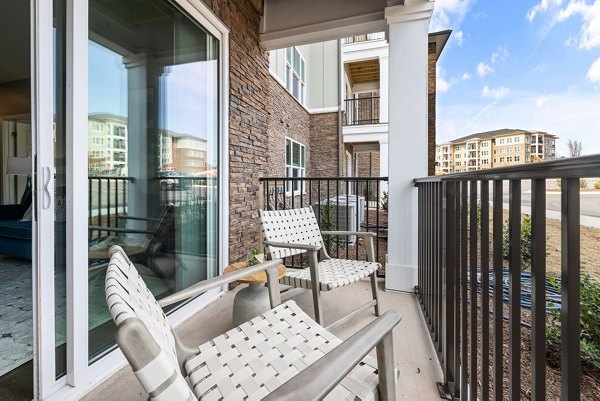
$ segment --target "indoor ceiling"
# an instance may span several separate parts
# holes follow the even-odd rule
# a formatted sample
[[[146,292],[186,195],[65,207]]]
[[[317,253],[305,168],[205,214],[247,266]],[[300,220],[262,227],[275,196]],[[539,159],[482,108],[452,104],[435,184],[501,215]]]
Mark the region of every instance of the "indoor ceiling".
[[[30,1],[0,0],[0,83],[22,80],[30,78],[30,17],[29,13]]]

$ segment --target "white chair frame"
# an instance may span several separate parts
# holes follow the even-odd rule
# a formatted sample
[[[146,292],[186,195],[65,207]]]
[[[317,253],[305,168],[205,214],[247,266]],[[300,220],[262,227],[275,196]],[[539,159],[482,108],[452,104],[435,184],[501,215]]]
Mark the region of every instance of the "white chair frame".
[[[300,280],[296,280],[297,269],[288,269],[285,276],[281,279],[279,283],[302,288],[310,288],[312,291],[315,319],[320,325],[324,325],[320,292],[355,283],[362,278],[369,276],[370,280],[373,299],[340,319],[326,326],[329,331],[351,320],[358,314],[374,307],[376,317],[380,315],[377,276],[377,271],[381,266],[375,259],[373,240],[376,234],[372,232],[340,231],[321,231],[312,207],[305,208],[268,211],[260,210],[260,218],[264,241],[267,252],[268,259],[276,259],[306,253],[308,257],[310,277],[305,273],[299,273],[304,277]],[[332,258],[328,255],[322,235],[349,236],[364,237],[368,262]]]
[[[106,276],[106,296],[110,311],[117,326],[117,342],[151,400],[164,401],[211,399],[317,400],[360,399],[374,399],[373,391],[378,391],[379,399],[385,401],[395,401],[395,374],[392,329],[400,322],[400,315],[394,311],[388,311],[344,342],[315,323],[291,301],[281,304],[277,272],[281,260],[270,261],[198,283],[157,302],[147,288],[131,262],[119,246],[112,246],[109,251],[111,257]],[[260,271],[265,271],[272,310],[196,348],[185,346],[173,330],[161,308],[188,299]],[[235,375],[232,366],[240,365],[244,356],[258,352],[259,347],[262,354],[272,357],[274,352],[280,352],[282,356],[268,365],[255,360],[242,367],[243,374],[251,368],[255,370],[251,380],[260,379],[263,374],[261,366],[272,371],[276,365],[286,373],[260,383],[247,384],[247,380],[233,387],[226,377]],[[219,373],[212,377],[212,369],[220,369],[217,356],[232,352],[233,347],[228,341],[242,337],[242,343],[254,342],[257,335],[261,337],[248,353],[238,353],[232,356],[224,376]],[[299,350],[281,351],[290,345],[285,342],[276,349],[275,340],[292,336],[299,323],[303,331],[299,346],[309,356],[288,366],[280,359],[298,354]],[[285,318],[294,323],[279,333],[270,324],[288,323]],[[369,362],[367,355],[375,347],[377,351],[377,363]],[[287,312],[288,317],[278,317],[277,312]],[[239,395],[251,387],[253,394]],[[266,322],[268,327],[262,331],[260,325]],[[378,378],[370,379],[376,370]],[[370,383],[365,389],[360,383]],[[314,339],[319,345],[311,345]]]

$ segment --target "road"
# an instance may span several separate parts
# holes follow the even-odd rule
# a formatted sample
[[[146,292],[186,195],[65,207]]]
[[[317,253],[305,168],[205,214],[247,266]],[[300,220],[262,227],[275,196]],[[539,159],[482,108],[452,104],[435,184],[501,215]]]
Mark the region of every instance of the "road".
[[[580,201],[581,223],[582,225],[600,228],[600,191],[588,192],[582,191],[580,194]],[[561,203],[561,194],[558,186],[555,180],[547,180],[546,205],[548,218],[560,219]],[[521,194],[522,200],[521,204],[523,213],[531,213],[531,182],[528,180],[523,180],[521,185],[522,189]],[[509,201],[509,183],[505,180],[503,188],[503,199],[504,207],[508,209]],[[593,188],[596,179],[588,179],[588,188]],[[492,188],[490,185],[490,198],[492,193]]]

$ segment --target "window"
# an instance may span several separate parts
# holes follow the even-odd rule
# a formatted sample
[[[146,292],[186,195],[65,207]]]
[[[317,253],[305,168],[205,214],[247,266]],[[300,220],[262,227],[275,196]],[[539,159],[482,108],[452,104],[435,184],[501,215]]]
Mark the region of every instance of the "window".
[[[305,61],[296,47],[286,49],[286,87],[291,94],[303,105],[305,102]]]
[[[526,152],[529,152],[530,150],[530,148],[528,144],[525,148]]]
[[[499,144],[504,144],[504,139],[500,139],[499,142]]]
[[[516,162],[520,161],[520,156],[515,156],[515,161],[518,161]]]
[[[461,158],[461,154],[456,154],[456,158]]]
[[[514,152],[519,152],[520,151],[520,147],[519,146],[515,146],[514,148]]]
[[[305,177],[305,146],[295,141],[286,138],[286,177]],[[298,181],[286,183],[286,192],[292,192],[292,187],[294,192],[300,190],[302,182]]]
[[[515,143],[519,143],[520,141],[520,137],[515,137],[514,141]]]
[[[500,157],[499,162],[500,160],[500,163],[504,162],[504,157]]]

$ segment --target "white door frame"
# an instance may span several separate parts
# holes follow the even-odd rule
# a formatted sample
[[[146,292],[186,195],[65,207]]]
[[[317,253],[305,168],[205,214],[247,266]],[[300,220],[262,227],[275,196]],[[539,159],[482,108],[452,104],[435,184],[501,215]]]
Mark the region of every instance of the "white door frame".
[[[32,159],[34,175],[35,205],[35,218],[32,224],[32,291],[33,323],[34,399],[38,399],[64,385],[64,380],[55,381],[55,321],[54,282],[54,181],[52,175],[54,163],[53,146],[53,67],[53,6],[52,1],[32,1],[31,18],[31,59],[32,137]]]
[[[66,0],[66,108],[65,112],[67,185],[66,194],[67,244],[67,375],[55,380],[55,350],[54,253],[54,210],[53,95],[53,2],[49,0],[32,0],[32,130],[33,134],[32,153],[37,155],[35,189],[39,195],[36,199],[36,214],[37,222],[33,224],[32,277],[34,340],[34,400],[76,400],[126,364],[125,358],[119,350],[115,350],[88,367],[88,288],[87,269],[80,267],[88,265],[87,220],[88,207],[87,150],[87,136],[73,134],[87,131],[88,103],[80,99],[87,99],[88,79],[88,2],[79,0]],[[229,29],[199,0],[175,0],[187,13],[219,40],[219,145],[220,149],[219,168],[219,228],[219,275],[229,262],[229,192],[228,188],[229,84]],[[195,299],[169,316],[171,324],[178,325],[200,310],[219,295],[220,290],[214,290]]]

